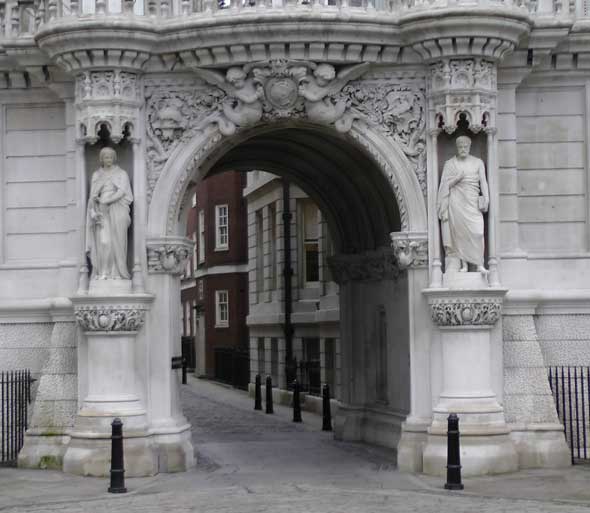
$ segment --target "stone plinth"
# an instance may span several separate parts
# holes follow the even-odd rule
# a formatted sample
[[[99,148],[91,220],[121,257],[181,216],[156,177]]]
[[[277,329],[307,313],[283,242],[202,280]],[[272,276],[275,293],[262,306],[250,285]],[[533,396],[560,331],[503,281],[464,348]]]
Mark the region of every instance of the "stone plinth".
[[[461,461],[464,476],[492,474],[514,471],[518,469],[518,457],[504,417],[504,412],[492,389],[491,368],[491,329],[500,319],[503,298],[507,290],[496,288],[467,288],[470,283],[481,284],[480,273],[457,273],[461,275],[461,288],[429,289],[423,292],[427,295],[434,322],[439,326],[442,354],[442,391],[434,410],[423,458],[423,471],[427,474],[442,476],[446,474],[447,448],[447,418],[451,412],[459,416],[459,425],[461,436]]]
[[[123,423],[126,476],[145,476],[157,473],[157,451],[148,427],[146,410],[138,394],[135,351],[136,335],[143,325],[146,311],[154,297],[146,294],[112,295],[89,295],[72,298],[77,322],[84,332],[86,343],[79,353],[85,356],[85,362],[81,362],[87,369],[87,391],[81,408],[76,417],[70,436],[70,441],[63,460],[63,471],[80,475],[107,476],[110,468],[110,449],[111,423],[117,416]]]

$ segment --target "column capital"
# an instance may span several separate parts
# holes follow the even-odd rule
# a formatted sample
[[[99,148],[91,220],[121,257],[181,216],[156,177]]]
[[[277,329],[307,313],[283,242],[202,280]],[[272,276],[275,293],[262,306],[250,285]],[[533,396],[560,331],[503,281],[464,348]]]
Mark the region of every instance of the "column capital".
[[[403,270],[400,266],[393,248],[384,248],[374,251],[368,251],[358,254],[340,254],[329,257],[328,262],[335,280],[339,284],[346,283],[352,281],[379,281],[387,279],[397,279]]]
[[[159,274],[168,273],[174,275],[181,275],[185,268],[186,262],[193,250],[194,242],[185,237],[178,237],[169,236],[165,237],[151,238],[147,240],[147,251],[148,273],[153,274]]]
[[[392,232],[390,236],[392,243],[392,247],[400,269],[413,268],[420,268],[428,266],[428,236],[427,232]]]

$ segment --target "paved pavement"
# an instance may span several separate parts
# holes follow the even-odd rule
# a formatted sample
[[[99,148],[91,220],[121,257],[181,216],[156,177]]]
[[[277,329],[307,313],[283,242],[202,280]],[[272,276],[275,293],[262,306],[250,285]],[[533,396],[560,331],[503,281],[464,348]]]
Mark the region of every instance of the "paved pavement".
[[[377,513],[434,512],[475,513],[502,512],[518,513],[581,512],[590,513],[590,467],[580,466],[561,471],[527,471],[504,476],[465,479],[465,492],[448,492],[442,489],[443,479],[397,473],[394,452],[362,444],[336,442],[329,433],[321,432],[321,418],[303,411],[304,424],[292,424],[289,408],[275,406],[275,416],[253,411],[253,401],[244,393],[210,382],[192,379],[189,386],[183,388],[183,401],[186,413],[193,423],[193,438],[199,464],[193,471],[179,474],[164,474],[148,478],[126,479],[129,493],[121,495],[107,494],[107,480],[66,475],[60,472],[0,469],[0,513],[100,513],[104,512],[147,513],[165,512],[242,513]]]

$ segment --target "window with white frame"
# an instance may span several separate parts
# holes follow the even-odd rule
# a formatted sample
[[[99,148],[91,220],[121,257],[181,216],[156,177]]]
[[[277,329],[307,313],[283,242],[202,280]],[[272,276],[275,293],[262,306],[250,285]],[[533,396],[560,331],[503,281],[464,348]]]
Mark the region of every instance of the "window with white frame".
[[[205,214],[204,210],[200,210],[198,216],[198,230],[199,234],[198,247],[198,262],[201,263],[205,261]]]
[[[319,281],[319,209],[311,200],[303,200],[299,202],[300,222],[300,238],[302,245],[302,252],[301,258],[303,285],[305,287],[313,287],[318,285]]]
[[[228,220],[228,205],[227,204],[223,205],[215,205],[215,227],[216,231],[215,250],[223,250],[228,249],[228,241],[229,237],[228,228],[229,227]]]
[[[229,326],[229,311],[228,290],[218,290],[215,292],[216,312],[216,321],[215,323],[216,327],[225,327]]]
[[[197,269],[197,257],[198,259],[197,250],[197,233],[193,232],[191,236],[191,240],[193,241],[193,246],[192,267],[192,274],[194,277]]]

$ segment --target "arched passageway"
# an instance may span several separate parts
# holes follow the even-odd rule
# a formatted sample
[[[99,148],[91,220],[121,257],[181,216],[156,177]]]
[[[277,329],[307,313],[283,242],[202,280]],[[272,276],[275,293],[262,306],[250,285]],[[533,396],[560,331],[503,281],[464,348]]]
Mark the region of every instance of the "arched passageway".
[[[391,245],[391,233],[401,231],[403,226],[398,200],[400,192],[399,181],[412,183],[415,178],[409,166],[402,168],[403,158],[396,161],[395,175],[387,173],[384,161],[376,162],[377,150],[372,154],[349,135],[311,125],[269,125],[222,141],[196,163],[186,157],[196,152],[178,153],[177,164],[191,161],[190,178],[185,178],[185,190],[206,177],[229,171],[265,171],[279,176],[302,189],[318,206],[327,222],[334,250],[330,265],[334,279],[340,286],[339,290],[341,381],[340,398],[343,406],[335,423],[337,438],[364,440],[395,448],[400,438],[401,424],[410,410],[410,332],[407,273],[398,267]],[[186,210],[181,204],[174,232],[185,234]],[[181,172],[169,163],[168,172]],[[358,134],[360,139],[371,134]]]

